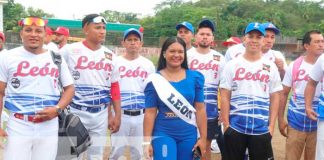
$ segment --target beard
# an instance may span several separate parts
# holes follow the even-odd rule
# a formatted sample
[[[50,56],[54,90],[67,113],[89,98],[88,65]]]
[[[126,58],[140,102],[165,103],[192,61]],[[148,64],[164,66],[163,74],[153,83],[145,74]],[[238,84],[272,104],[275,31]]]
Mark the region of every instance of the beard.
[[[203,43],[198,43],[198,46],[202,48],[209,48],[210,46],[210,44],[208,43],[201,42]]]

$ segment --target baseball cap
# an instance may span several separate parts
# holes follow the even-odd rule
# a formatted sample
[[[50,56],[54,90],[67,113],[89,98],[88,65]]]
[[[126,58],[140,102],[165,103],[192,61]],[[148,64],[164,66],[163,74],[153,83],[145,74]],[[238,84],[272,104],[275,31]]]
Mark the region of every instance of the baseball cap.
[[[245,34],[249,34],[248,33],[255,30],[261,32],[262,35],[265,36],[265,29],[263,25],[257,22],[251,22],[253,23],[249,23],[246,28],[245,30]]]
[[[124,41],[127,37],[128,36],[131,34],[135,34],[136,35],[142,40],[141,34],[140,31],[134,28],[130,28],[125,31],[124,32],[123,39]]]
[[[46,26],[45,28],[47,36],[48,35],[52,35],[53,33],[52,29],[50,27]]]
[[[185,21],[181,23],[180,23],[176,26],[176,30],[178,30],[182,27],[184,27],[188,30],[192,32],[194,35],[194,28],[191,23]]]
[[[208,19],[205,19],[203,20],[199,23],[198,28],[207,27],[211,29],[213,33],[215,30],[215,26],[214,22]]]
[[[64,27],[59,27],[53,32],[59,34],[66,36],[69,36],[69,29]]]
[[[91,23],[102,23],[107,24],[107,22],[104,17],[103,17],[98,14],[90,14],[86,16],[85,16],[82,21],[82,29],[86,24]]]
[[[0,32],[0,40],[1,38],[4,43],[5,41],[5,36],[3,32]]]
[[[280,31],[274,24],[270,22],[266,22],[266,23],[261,24],[264,26],[265,30],[270,30],[274,31],[277,36],[280,32]]]
[[[236,37],[231,37],[228,39],[224,42],[223,41],[223,46],[227,46],[233,44],[240,44],[241,42],[240,38]]]

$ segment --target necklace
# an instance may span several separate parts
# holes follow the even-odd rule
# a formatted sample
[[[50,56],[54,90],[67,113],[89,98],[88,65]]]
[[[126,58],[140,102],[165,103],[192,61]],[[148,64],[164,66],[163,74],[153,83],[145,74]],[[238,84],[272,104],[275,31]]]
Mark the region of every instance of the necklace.
[[[163,76],[169,81],[174,82],[178,82],[184,79],[185,78],[185,74],[183,73],[185,73],[183,69],[181,69],[181,70],[177,72],[169,73],[165,70],[167,69],[164,69],[163,72]]]

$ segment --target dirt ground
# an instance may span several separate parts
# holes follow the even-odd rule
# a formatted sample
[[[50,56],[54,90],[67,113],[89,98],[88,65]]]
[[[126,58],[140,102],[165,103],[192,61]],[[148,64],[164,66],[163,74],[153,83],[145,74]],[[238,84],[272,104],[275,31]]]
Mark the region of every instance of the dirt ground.
[[[277,126],[275,128],[275,132],[272,140],[272,144],[274,155],[274,159],[277,160],[284,160],[285,156],[285,139],[280,133]],[[214,154],[213,152],[212,156],[212,160],[221,160],[220,154]],[[121,160],[130,160],[129,155],[129,154],[126,150],[125,156],[118,159]],[[105,152],[104,159],[108,159],[109,151],[110,147],[107,146]],[[109,140],[108,143],[109,145]]]

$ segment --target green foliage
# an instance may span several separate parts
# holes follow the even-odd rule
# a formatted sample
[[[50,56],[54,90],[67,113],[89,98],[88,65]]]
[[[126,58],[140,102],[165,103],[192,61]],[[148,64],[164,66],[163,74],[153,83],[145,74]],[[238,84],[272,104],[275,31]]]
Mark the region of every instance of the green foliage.
[[[259,22],[265,22],[269,21],[274,23],[281,31],[282,35],[287,36],[301,37],[306,31],[313,29],[317,29],[324,32],[324,19],[323,21],[324,13],[323,0],[318,2],[297,0],[217,0],[201,0],[195,3],[189,2],[184,2],[180,0],[167,0],[155,7],[156,15],[153,17],[147,17],[140,20],[140,24],[145,28],[145,35],[152,37],[165,37],[172,36],[176,34],[175,26],[180,22],[185,21],[190,21],[195,27],[204,16],[215,21],[217,25],[216,35],[217,39],[225,39],[232,35],[241,36],[246,25],[250,22],[256,21]]]
[[[43,10],[39,9],[29,8],[26,10],[21,4],[13,2],[15,1],[13,0],[8,0],[8,3],[4,4],[3,9],[3,14],[4,30],[6,31],[10,30],[17,31],[19,30],[18,23],[18,21],[27,16],[36,16],[49,18],[54,17],[54,15],[46,13]]]
[[[108,21],[111,22],[128,23],[138,23],[139,19],[139,17],[138,19],[139,14],[133,13],[126,13],[115,11],[107,10],[100,14]]]

